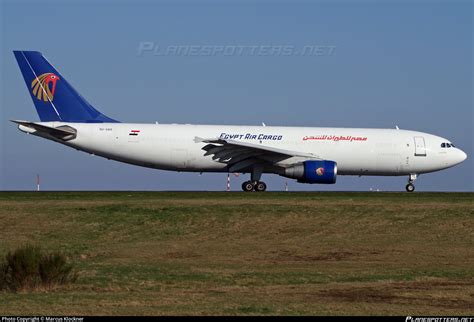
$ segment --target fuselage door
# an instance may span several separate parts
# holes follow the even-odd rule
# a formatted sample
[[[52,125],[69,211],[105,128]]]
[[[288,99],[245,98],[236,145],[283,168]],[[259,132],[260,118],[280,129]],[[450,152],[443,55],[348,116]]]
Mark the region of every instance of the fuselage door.
[[[419,136],[415,136],[414,138],[415,148],[415,156],[426,156],[426,149],[424,137]]]

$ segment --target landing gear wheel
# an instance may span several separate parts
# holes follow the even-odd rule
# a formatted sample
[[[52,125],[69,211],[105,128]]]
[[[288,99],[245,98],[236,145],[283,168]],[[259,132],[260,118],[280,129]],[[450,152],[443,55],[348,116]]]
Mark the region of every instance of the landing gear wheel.
[[[265,183],[261,181],[258,182],[254,185],[255,191],[260,192],[261,192],[265,191],[267,187]]]
[[[242,184],[242,190],[246,192],[249,192],[254,190],[254,186],[252,182],[251,181],[247,181]]]
[[[415,191],[415,185],[414,187],[413,182],[417,179],[418,175],[415,173],[410,173],[408,179],[408,184],[406,186],[406,191],[411,193]]]

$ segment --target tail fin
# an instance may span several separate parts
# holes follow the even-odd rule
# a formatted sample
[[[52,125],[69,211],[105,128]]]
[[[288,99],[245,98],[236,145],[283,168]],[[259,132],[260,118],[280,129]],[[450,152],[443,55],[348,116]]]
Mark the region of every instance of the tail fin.
[[[41,121],[54,121],[88,123],[117,122],[99,112],[82,97],[58,72],[46,59],[40,52],[32,51],[14,51],[15,56]]]

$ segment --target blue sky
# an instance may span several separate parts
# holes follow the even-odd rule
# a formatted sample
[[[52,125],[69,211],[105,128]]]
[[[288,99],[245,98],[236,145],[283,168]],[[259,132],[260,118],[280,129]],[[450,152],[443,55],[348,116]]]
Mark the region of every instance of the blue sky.
[[[1,1],[0,51],[1,55],[0,190],[32,190],[37,172],[41,174],[43,190],[224,190],[226,174],[188,174],[146,169],[94,157],[42,139],[20,133],[8,119],[39,120],[12,53],[13,49],[40,50],[84,97],[104,114],[121,121],[142,122],[216,124],[257,124],[297,126],[394,127],[423,131],[449,138],[471,157],[458,167],[436,173],[423,175],[415,182],[418,191],[473,191],[473,99],[472,2],[442,1],[339,1],[333,2],[255,1],[152,2],[148,1]],[[137,53],[142,43],[155,45],[164,50],[178,46],[241,46],[245,47],[288,46],[298,53],[307,46],[334,49],[317,55],[223,55],[156,55],[150,52]],[[406,177],[339,177],[336,186],[304,185],[273,175],[265,175],[269,190],[282,190],[287,180],[291,190],[404,190]],[[232,188],[238,190],[245,177],[232,178]]]

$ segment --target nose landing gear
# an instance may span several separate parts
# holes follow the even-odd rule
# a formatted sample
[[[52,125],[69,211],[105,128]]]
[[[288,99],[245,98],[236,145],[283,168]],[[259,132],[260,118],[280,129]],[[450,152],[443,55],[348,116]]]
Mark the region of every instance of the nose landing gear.
[[[415,191],[415,187],[413,183],[417,178],[417,174],[411,174],[409,175],[408,184],[406,186],[406,191],[409,192],[413,192]]]
[[[406,186],[406,191],[409,192],[414,192],[415,188],[415,187],[412,183],[408,183]]]

